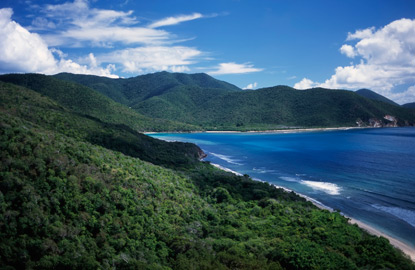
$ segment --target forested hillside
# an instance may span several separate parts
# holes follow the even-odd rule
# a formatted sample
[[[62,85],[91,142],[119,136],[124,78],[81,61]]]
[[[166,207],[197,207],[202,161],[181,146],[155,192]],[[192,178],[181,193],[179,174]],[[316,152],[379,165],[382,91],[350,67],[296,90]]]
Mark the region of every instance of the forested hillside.
[[[7,75],[0,75],[0,81],[11,83],[32,89],[43,95],[47,96],[65,106],[74,112],[85,115],[89,115],[107,123],[124,124],[138,131],[183,131],[198,130],[198,127],[162,119],[156,119],[144,116],[129,108],[97,92],[90,88],[71,82],[56,79],[51,76],[36,74],[9,74]]]
[[[197,112],[195,117],[204,124],[208,126],[213,126],[218,122],[224,126],[241,126],[245,125],[249,126],[259,123],[271,125],[279,125],[309,127],[319,127],[356,126],[356,120],[360,118],[364,122],[368,123],[370,118],[382,119],[387,114],[397,117],[401,125],[405,125],[405,120],[413,124],[415,123],[415,116],[414,112],[401,107],[392,105],[384,102],[369,99],[362,97],[351,91],[316,88],[307,90],[300,91],[286,86],[278,86],[252,91],[245,91],[241,93],[229,93],[221,97],[214,98],[205,103],[201,109]]]
[[[414,109],[415,107],[415,102],[411,102],[413,103],[407,103],[402,105],[403,107],[408,108]]]
[[[9,114],[26,120],[43,128],[69,136],[79,140],[86,141],[142,159],[156,164],[160,164],[166,166],[184,166],[198,160],[202,154],[200,149],[193,144],[176,142],[174,143],[169,143],[149,137],[137,132],[123,123],[117,124],[107,123],[89,115],[80,114],[70,110],[62,105],[34,91],[21,87],[6,83],[0,82],[0,103],[3,109]]]
[[[242,90],[233,85],[226,82],[217,80],[203,73],[194,74],[159,72],[158,73],[150,74],[124,79],[111,79],[102,77],[87,75],[78,75],[67,73],[58,74],[54,76],[59,79],[76,82],[83,85],[90,87],[104,94],[118,102],[131,106],[137,103],[155,96],[159,96],[181,87],[220,89],[224,92],[231,91],[238,91]]]
[[[0,83],[0,153],[1,158],[0,185],[0,269],[415,269],[414,264],[384,238],[372,236],[363,231],[336,212],[323,211],[293,193],[289,193],[265,183],[254,181],[247,176],[237,176],[217,169],[206,163],[197,160],[203,155],[197,146],[191,144],[162,142],[140,134],[124,123],[110,123],[66,106],[65,101],[57,97],[53,100],[32,90],[7,83]]]
[[[375,92],[368,89],[360,89],[355,92],[361,96],[374,100],[376,100],[380,101],[394,105],[399,106],[397,103]]]
[[[257,130],[299,127],[325,127],[356,126],[356,122],[360,120],[368,126],[371,118],[385,125],[389,122],[383,120],[385,115],[391,115],[397,118],[400,126],[415,124],[415,113],[403,107],[372,91],[366,89],[355,92],[350,91],[325,89],[319,88],[300,91],[286,86],[279,86],[250,91],[243,91],[231,85],[216,80],[205,74],[185,74],[161,72],[127,79],[111,79],[85,75],[63,74],[56,75],[57,78],[74,81],[90,87],[118,101],[122,102],[143,115],[185,123],[209,130]]]

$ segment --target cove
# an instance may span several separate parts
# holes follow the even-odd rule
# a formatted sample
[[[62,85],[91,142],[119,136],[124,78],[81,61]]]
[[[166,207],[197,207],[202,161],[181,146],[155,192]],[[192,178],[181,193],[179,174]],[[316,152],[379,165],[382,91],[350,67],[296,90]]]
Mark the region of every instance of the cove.
[[[347,216],[365,223],[415,249],[415,128],[384,128],[382,129],[368,129],[291,133],[287,134],[269,133],[164,133],[150,134],[153,137],[169,141],[178,141],[191,142],[199,145],[208,156],[205,160],[236,172],[249,175],[253,178],[290,189],[307,196],[330,208],[340,211]]]

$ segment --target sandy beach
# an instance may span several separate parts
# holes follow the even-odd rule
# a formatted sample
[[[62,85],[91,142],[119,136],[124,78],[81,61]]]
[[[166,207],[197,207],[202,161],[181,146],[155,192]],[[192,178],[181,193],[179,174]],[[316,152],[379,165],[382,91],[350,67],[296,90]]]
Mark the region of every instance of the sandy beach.
[[[402,251],[406,254],[414,261],[415,261],[415,249],[400,241],[374,228],[367,224],[355,219],[347,217],[347,218],[351,219],[348,221],[352,224],[356,224],[361,228],[373,235],[380,236],[387,238],[391,244]]]
[[[196,131],[174,132],[165,132],[168,133],[179,133],[177,134],[184,133],[269,133],[286,134],[290,133],[311,132],[329,131],[344,130],[357,129],[372,128],[370,127],[334,127],[332,128],[297,128],[281,129],[269,130],[247,131],[225,131],[218,130]],[[143,132],[143,134],[153,134],[162,133],[164,132]]]
[[[407,255],[415,262],[415,249],[404,243],[382,232],[363,222],[347,216],[343,215],[345,217],[349,219],[349,223],[358,225],[360,228],[373,235],[381,236],[389,240],[390,244],[399,249]],[[314,199],[302,194],[295,192],[299,196],[304,198],[312,203],[317,207],[324,210],[333,211],[333,209],[325,205]],[[281,188],[287,192],[291,192],[293,191],[283,187],[273,185],[277,188]]]
[[[355,224],[364,230],[373,235],[385,237],[394,246],[402,251],[410,257],[415,262],[415,248],[414,248],[399,240],[394,238],[363,222],[346,216],[351,224]],[[331,131],[340,130],[359,129],[363,129],[360,127],[341,127],[339,128],[321,128],[299,129],[279,130],[257,131],[239,132],[241,131],[214,131],[194,132],[197,133],[280,133],[282,134],[287,133],[308,132]],[[324,210],[333,211],[333,209],[325,205],[314,199],[302,194],[295,192],[298,195],[313,203],[317,207]],[[216,164],[210,163],[219,169],[236,174],[241,176],[242,174]],[[277,188],[281,188],[287,192],[292,192],[294,191],[281,186],[273,185]],[[264,182],[263,180],[254,178],[253,180]]]
[[[407,255],[414,261],[415,261],[415,249],[404,243],[382,232],[363,222],[349,217],[345,215],[342,215],[345,217],[349,219],[349,223],[358,225],[360,228],[373,235],[380,236],[381,236],[389,240],[390,244],[399,249]],[[312,203],[317,207],[324,210],[333,211],[333,209],[329,207],[326,206],[318,201],[314,199],[299,193],[295,192],[299,196],[304,198]],[[281,188],[287,192],[293,191],[286,188],[274,185],[277,188]]]
[[[407,255],[415,262],[415,249],[404,243],[382,232],[363,222],[349,217],[344,215],[348,219],[350,224],[355,224],[372,235],[381,236],[389,240],[390,244],[399,249]],[[287,192],[293,192],[314,204],[317,207],[324,210],[333,211],[333,209],[327,206],[312,198],[281,186],[273,185],[276,188],[282,189]],[[222,170],[233,173],[237,175],[242,176],[242,174],[216,164],[210,163],[215,167]],[[254,178],[253,180],[257,181],[264,182],[263,180]]]
[[[288,133],[311,132],[328,131],[345,130],[356,129],[369,128],[367,127],[335,127],[331,128],[299,128],[281,129],[269,130],[249,131],[202,131],[199,133],[279,133],[283,134]]]

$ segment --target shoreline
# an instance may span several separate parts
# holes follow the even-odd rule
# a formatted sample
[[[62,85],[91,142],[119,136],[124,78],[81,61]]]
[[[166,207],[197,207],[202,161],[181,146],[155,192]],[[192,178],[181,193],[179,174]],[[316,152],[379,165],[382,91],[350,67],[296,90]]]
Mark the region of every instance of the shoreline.
[[[268,130],[264,130],[254,131],[256,130],[250,131],[204,131],[199,133],[272,133],[281,134],[296,133],[309,132],[330,131],[347,130],[354,129],[358,129],[371,128],[369,127],[328,127],[326,128],[302,128],[282,129]],[[200,132],[196,132],[194,133],[198,133]]]
[[[392,237],[381,231],[363,222],[356,219],[345,216],[345,217],[349,219],[349,223],[351,224],[355,224],[360,228],[364,230],[370,234],[383,237],[387,239],[391,245],[400,250],[405,254],[408,255],[411,260],[415,262],[415,249],[411,247],[405,243],[397,239]]]
[[[383,237],[387,239],[391,245],[400,250],[405,254],[413,261],[415,262],[415,248],[411,247],[405,243],[391,236],[390,236],[383,232],[364,222],[348,216],[341,213],[343,216],[349,220],[349,224],[356,224],[358,227],[372,235],[379,236]],[[335,210],[310,197],[287,188],[273,184],[270,185],[275,186],[273,187],[282,189],[286,192],[293,192],[297,195],[307,200],[320,209],[325,210],[332,212]],[[235,174],[242,177],[243,174],[237,172],[227,168],[221,166],[217,164],[211,163],[211,165],[221,170]],[[267,182],[260,179],[252,178],[253,180],[263,182]]]
[[[355,127],[337,127],[315,128],[289,128],[285,129],[263,130],[250,130],[246,131],[230,130],[217,130],[195,131],[183,131],[185,132],[177,131],[173,132],[169,131],[159,132],[143,132],[143,134],[153,134],[166,133],[170,133],[174,134],[175,133],[179,134],[184,133],[225,133],[223,134],[230,133],[262,133],[279,134],[300,133],[304,132],[335,131],[343,130],[360,129],[365,129],[374,128],[372,127],[359,127],[353,126]]]

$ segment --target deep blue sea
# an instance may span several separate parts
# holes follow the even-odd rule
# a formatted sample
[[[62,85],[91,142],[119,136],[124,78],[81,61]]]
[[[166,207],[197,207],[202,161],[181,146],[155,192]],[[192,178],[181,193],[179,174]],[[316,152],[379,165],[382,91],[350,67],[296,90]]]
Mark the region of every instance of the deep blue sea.
[[[345,215],[364,222],[385,233],[415,248],[415,128],[383,128],[381,129],[367,129],[336,131],[293,133],[289,134],[255,133],[211,133],[171,134],[161,133],[150,135],[164,140],[192,142],[200,146],[208,156],[206,160],[237,172],[287,188],[310,197],[331,208],[339,210]]]

